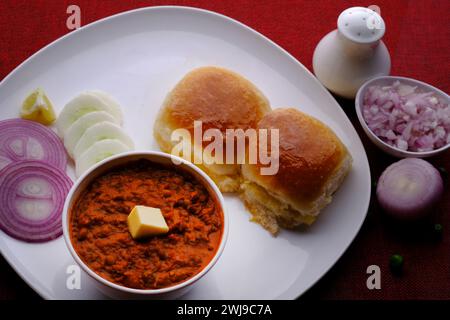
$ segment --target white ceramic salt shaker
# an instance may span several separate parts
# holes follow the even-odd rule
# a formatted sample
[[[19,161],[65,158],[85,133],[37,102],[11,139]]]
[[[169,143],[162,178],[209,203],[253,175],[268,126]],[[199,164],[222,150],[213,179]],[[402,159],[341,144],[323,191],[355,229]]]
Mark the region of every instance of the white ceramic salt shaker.
[[[325,36],[318,44],[313,55],[313,69],[316,76],[323,85],[333,92],[340,96],[347,98],[354,98],[359,87],[365,82],[373,77],[385,75],[389,74],[391,65],[389,53],[385,45],[381,40],[385,32],[385,23],[379,14],[369,8],[359,7],[353,7],[343,11],[338,18],[337,25],[337,30],[332,31]]]

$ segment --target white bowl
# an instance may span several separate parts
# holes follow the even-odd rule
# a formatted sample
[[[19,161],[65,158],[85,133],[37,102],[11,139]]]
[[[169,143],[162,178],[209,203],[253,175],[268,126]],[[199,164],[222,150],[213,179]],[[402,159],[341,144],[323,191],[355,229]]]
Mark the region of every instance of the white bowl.
[[[384,86],[391,85],[397,80],[406,85],[416,86],[420,91],[433,92],[436,96],[441,98],[450,104],[450,97],[444,92],[426,83],[413,79],[404,77],[392,76],[380,76],[372,79],[364,83],[359,89],[356,96],[355,101],[356,112],[359,120],[365,132],[372,142],[382,150],[389,154],[399,158],[415,157],[416,158],[424,158],[434,156],[442,153],[449,149],[450,143],[438,149],[423,152],[405,151],[390,145],[382,140],[372,132],[365,121],[362,113],[363,101],[367,88],[373,85],[379,85]]]
[[[185,160],[169,154],[155,151],[132,151],[111,157],[100,162],[91,168],[76,181],[69,192],[65,202],[62,217],[64,239],[69,250],[74,259],[89,276],[93,279],[99,290],[108,296],[113,298],[124,299],[147,299],[158,298],[175,299],[186,293],[201,278],[212,268],[219,258],[223,251],[227,239],[228,231],[228,218],[225,209],[223,196],[213,181],[201,170],[196,166]],[[221,207],[223,214],[223,233],[219,247],[211,261],[208,264],[201,272],[181,283],[170,287],[159,289],[135,289],[116,284],[103,278],[93,271],[83,262],[74,249],[70,239],[69,228],[69,213],[74,201],[83,190],[95,179],[112,168],[139,159],[146,159],[153,162],[181,168],[202,182],[212,196],[216,197],[216,201]],[[175,165],[174,160],[179,163]]]

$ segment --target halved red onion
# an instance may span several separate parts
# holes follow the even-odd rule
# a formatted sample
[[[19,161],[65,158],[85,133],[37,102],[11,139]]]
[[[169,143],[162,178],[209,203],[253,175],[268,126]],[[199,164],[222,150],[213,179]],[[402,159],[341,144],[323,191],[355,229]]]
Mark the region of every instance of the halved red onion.
[[[67,162],[67,155],[64,147],[61,141],[55,132],[41,124],[31,121],[17,118],[0,121],[0,170],[10,163],[25,160],[38,160],[43,161],[60,169],[65,170]]]
[[[403,220],[415,220],[425,217],[433,208],[442,195],[443,191],[443,182],[438,170],[425,160],[414,158],[407,158],[399,161],[387,167],[380,177],[377,186],[377,196],[379,203],[385,211],[394,217]]]
[[[65,172],[53,166],[41,161],[26,160],[7,165],[0,172],[0,229],[11,236],[18,239],[29,242],[42,242],[51,240],[59,237],[62,233],[62,227],[61,216],[66,196],[72,184],[71,179],[67,176]]]

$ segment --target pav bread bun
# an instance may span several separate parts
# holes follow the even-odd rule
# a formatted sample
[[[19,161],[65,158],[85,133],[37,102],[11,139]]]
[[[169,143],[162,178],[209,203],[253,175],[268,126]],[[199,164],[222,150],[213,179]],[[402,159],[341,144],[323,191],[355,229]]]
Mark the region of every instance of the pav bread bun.
[[[276,109],[264,116],[258,124],[257,129],[279,129],[279,169],[275,175],[261,175],[261,164],[246,164],[242,165],[241,197],[252,214],[252,220],[260,224],[274,235],[278,232],[280,227],[287,228],[293,228],[301,224],[312,224],[321,210],[332,201],[332,196],[341,184],[351,167],[352,158],[345,146],[329,127],[316,119],[292,108]]]
[[[167,96],[160,111],[154,126],[154,136],[161,149],[169,154],[177,142],[170,141],[173,130],[181,128],[186,129],[194,136],[194,121],[202,121],[202,132],[210,128],[218,128],[222,133],[225,142],[225,129],[242,129],[255,128],[260,119],[270,110],[269,102],[264,96],[251,82],[234,72],[218,67],[209,66],[195,69],[187,74]],[[239,190],[240,164],[205,164],[204,160],[202,164],[198,164],[217,184],[222,192],[234,192]],[[192,159],[199,155],[190,155]]]

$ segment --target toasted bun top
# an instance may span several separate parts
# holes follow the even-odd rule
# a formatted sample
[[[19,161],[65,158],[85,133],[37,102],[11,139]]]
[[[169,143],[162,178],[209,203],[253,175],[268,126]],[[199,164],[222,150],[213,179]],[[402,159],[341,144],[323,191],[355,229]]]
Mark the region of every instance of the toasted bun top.
[[[327,184],[331,183],[332,177],[340,168],[346,158],[350,157],[346,148],[332,130],[320,121],[293,108],[276,109],[262,118],[258,125],[258,129],[279,129],[279,169],[276,175],[260,175],[260,168],[269,166],[259,163],[242,165],[242,171],[245,179],[256,183],[296,209],[308,211],[315,205],[316,200],[324,195]]]
[[[224,132],[228,128],[239,128],[243,129],[254,128],[263,115],[271,110],[269,103],[262,93],[249,81],[238,74],[222,68],[209,66],[195,69],[187,74],[168,95],[163,106],[163,119],[171,129],[182,128],[193,130],[193,120],[201,120],[203,124],[203,129],[216,128]]]

